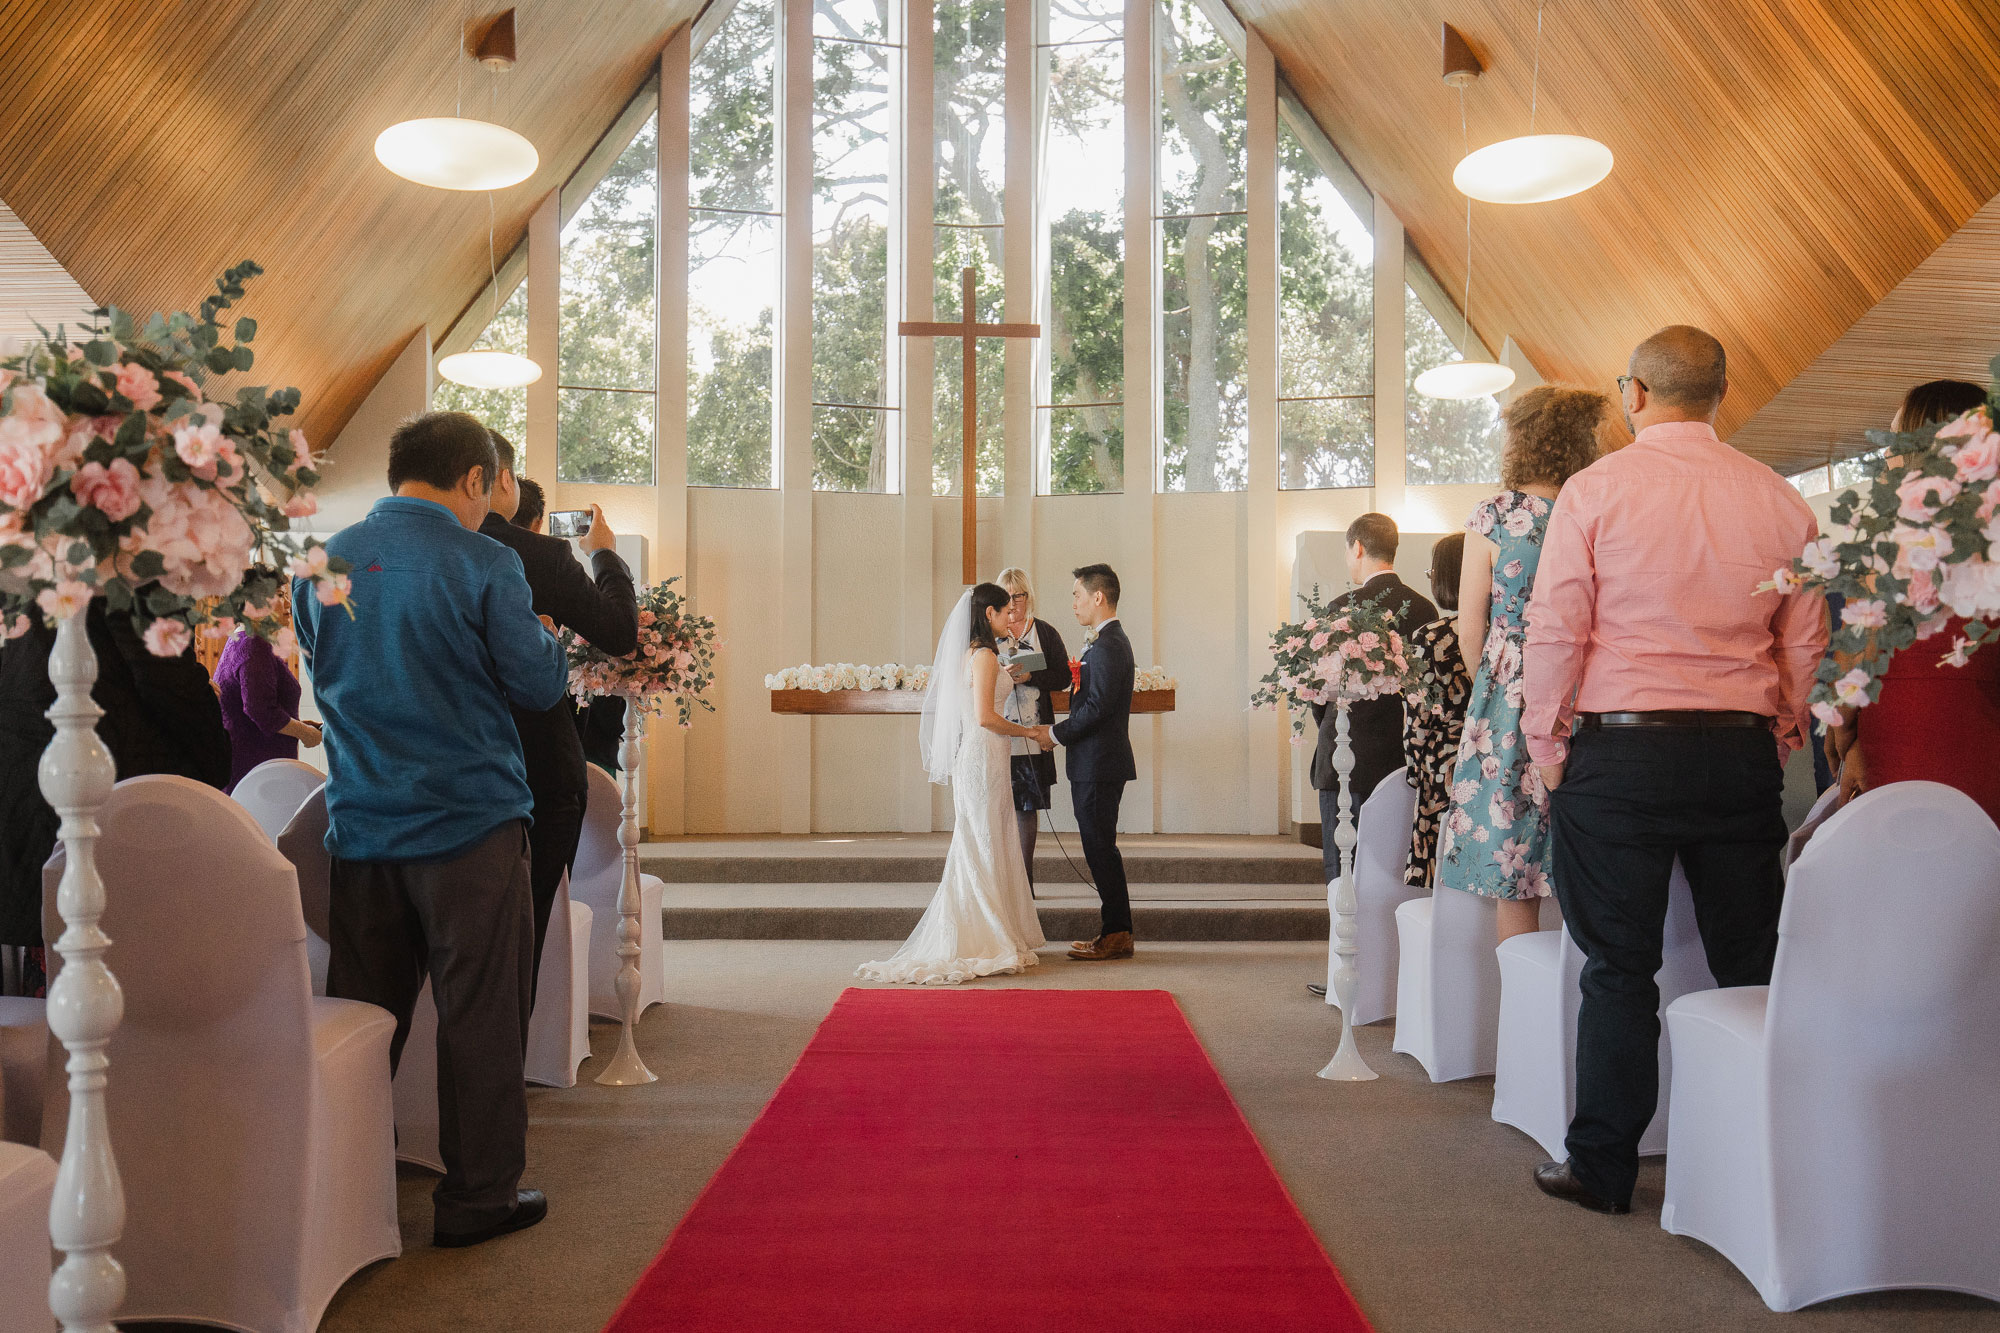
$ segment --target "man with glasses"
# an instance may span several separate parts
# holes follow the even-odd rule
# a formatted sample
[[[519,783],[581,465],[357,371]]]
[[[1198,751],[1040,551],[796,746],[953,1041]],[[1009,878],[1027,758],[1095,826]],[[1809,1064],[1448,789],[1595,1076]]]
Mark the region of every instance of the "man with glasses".
[[[1569,479],[1551,515],[1528,619],[1522,734],[1551,794],[1554,888],[1572,937],[1586,956],[1576,1046],[1576,1107],[1566,1141],[1568,1161],[1543,1164],[1534,1177],[1543,1192],[1602,1213],[1629,1212],[1640,1140],[1658,1101],[1659,971],[1671,870],[1678,857],[1692,891],[1709,968],[1721,987],[1768,984],[1776,947],[1786,826],[1782,812],[1783,761],[1807,735],[1809,691],[1828,636],[1824,603],[1817,593],[1759,594],[1752,591],[1817,535],[1817,522],[1801,496],[1779,474],[1720,441],[1713,426],[1727,389],[1725,353],[1718,340],[1697,328],[1673,325],[1642,342],[1618,384],[1635,442]]]

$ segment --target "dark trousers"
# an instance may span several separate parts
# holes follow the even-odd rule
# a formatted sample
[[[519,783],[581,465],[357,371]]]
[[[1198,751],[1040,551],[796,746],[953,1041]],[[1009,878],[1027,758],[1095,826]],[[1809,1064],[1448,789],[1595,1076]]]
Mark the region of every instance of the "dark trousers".
[[[1088,781],[1071,783],[1073,806],[1078,823],[1080,843],[1102,904],[1101,935],[1133,930],[1125,867],[1116,844],[1118,816],[1125,783]]]
[[[580,838],[588,790],[561,796],[538,795],[535,800],[532,824],[528,833],[531,858],[531,890],[534,928],[532,958],[531,1003],[534,996],[552,908],[564,873],[572,867]]]
[[[332,861],[329,995],[377,1004],[397,1018],[390,1059],[394,1071],[410,1031],[412,1011],[427,974],[431,980],[438,1018],[437,1069],[440,1151],[447,1170],[434,1192],[434,1226],[445,1232],[473,1231],[503,1219],[513,1210],[524,1165],[527,1118],[523,1067],[529,1016],[533,936],[528,839],[521,822],[514,819],[449,861],[426,863]]]
[[[1772,736],[1764,730],[1616,728],[1577,732],[1563,782],[1552,795],[1552,876],[1567,928],[1584,955],[1576,1051],[1576,1109],[1565,1143],[1578,1179],[1603,1198],[1628,1203],[1636,1179],[1639,1141],[1654,1114],[1658,1097],[1659,994],[1655,977],[1662,964],[1663,934],[1673,862],[1678,856],[1688,881],[1708,966],[1721,987],[1769,984],[1784,882],[1779,856],[1788,835],[1782,812],[1782,773]]]

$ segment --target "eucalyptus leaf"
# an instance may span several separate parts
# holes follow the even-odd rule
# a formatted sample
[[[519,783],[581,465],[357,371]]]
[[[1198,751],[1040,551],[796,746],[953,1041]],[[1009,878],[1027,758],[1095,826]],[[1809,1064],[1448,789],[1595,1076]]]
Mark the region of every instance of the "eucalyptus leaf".
[[[241,371],[246,371],[252,368],[254,361],[254,354],[251,348],[247,346],[239,345],[234,348],[234,369]]]
[[[236,366],[236,358],[230,349],[218,347],[211,347],[203,359],[208,369],[218,374],[231,372]]]
[[[130,562],[131,576],[143,582],[159,578],[165,573],[164,559],[158,551],[150,549],[144,549],[135,554]]]

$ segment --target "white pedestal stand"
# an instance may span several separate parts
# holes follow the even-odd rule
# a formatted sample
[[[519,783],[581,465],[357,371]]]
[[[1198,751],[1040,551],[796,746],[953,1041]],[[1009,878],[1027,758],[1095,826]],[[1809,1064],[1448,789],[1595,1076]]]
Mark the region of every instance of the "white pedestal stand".
[[[1341,1033],[1337,1051],[1316,1076],[1333,1081],[1368,1081],[1379,1077],[1366,1063],[1358,1050],[1351,1017],[1354,1008],[1357,977],[1354,961],[1357,952],[1358,906],[1353,877],[1353,856],[1357,836],[1349,806],[1350,777],[1355,761],[1349,738],[1349,702],[1343,699],[1336,704],[1336,744],[1331,761],[1337,777],[1337,823],[1333,834],[1340,858],[1340,872],[1330,888],[1329,904],[1332,923],[1334,963],[1330,975],[1330,988],[1341,1015]]]
[[[67,855],[57,903],[66,928],[54,945],[65,963],[48,992],[48,1024],[68,1052],[69,1108],[64,1149],[50,1210],[50,1240],[66,1255],[50,1281],[49,1304],[66,1333],[114,1333],[112,1317],[125,1299],[125,1273],[109,1251],[122,1235],[126,1204],[111,1145],[106,1110],[110,1039],[122,1020],[122,991],[102,958],[111,942],[97,924],[105,906],[104,885],[94,861],[98,811],[110,795],[115,779],[114,761],[93,728],[102,711],[90,697],[97,666],[81,612],[59,621],[48,671],[58,697],[47,713],[56,730],[38,765],[41,792],[61,818],[59,834]]]
[[[636,775],[641,753],[641,718],[636,701],[628,700],[624,737],[620,752],[623,809],[618,839],[623,851],[623,876],[619,904],[621,918],[618,935],[621,966],[615,983],[623,1015],[619,1046],[612,1060],[594,1081],[600,1085],[629,1086],[648,1084],[658,1079],[644,1063],[636,1049],[634,1034],[640,1011],[641,976],[639,962],[641,953],[639,920],[642,903],[639,856],[640,832],[636,793]]]

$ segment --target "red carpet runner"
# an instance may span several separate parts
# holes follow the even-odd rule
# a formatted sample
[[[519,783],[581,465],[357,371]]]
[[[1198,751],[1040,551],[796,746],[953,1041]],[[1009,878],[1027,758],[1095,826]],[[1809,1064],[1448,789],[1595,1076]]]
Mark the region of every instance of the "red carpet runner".
[[[1369,1326],[1281,1184],[1168,992],[1031,990],[932,991],[846,990],[773,1100],[708,1187],[612,1322],[612,1333],[812,1330],[1145,1333],[1365,1333]]]

